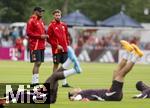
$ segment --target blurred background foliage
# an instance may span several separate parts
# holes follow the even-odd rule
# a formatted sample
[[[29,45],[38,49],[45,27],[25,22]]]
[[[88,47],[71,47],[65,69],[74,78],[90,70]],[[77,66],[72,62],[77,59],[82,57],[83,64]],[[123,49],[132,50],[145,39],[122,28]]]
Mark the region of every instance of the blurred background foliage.
[[[96,22],[97,21],[102,21],[107,18],[117,13],[121,10],[121,6],[124,6],[125,12],[128,15],[140,22],[149,22],[150,20],[150,19],[149,15],[144,15],[144,9],[150,9],[150,0],[0,0],[0,22],[10,23],[15,22],[26,22],[32,13],[32,11],[35,6],[39,6],[43,7],[46,11],[45,12],[44,17],[43,17],[47,25],[52,19],[52,15],[51,14],[54,9],[61,9],[63,13],[63,15],[67,15],[67,14],[76,10],[79,10],[87,16],[92,20]]]

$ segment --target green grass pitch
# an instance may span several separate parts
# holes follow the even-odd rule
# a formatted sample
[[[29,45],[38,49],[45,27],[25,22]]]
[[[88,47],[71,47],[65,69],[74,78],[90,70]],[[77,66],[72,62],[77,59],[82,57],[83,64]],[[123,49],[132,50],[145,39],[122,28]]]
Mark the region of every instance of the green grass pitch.
[[[150,99],[139,100],[135,100],[131,98],[134,95],[138,93],[138,91],[136,91],[135,86],[136,81],[141,80],[150,85],[150,66],[148,65],[138,65],[138,63],[126,77],[123,91],[124,93],[124,97],[122,101],[120,102],[73,102],[69,101],[67,97],[67,92],[72,88],[62,88],[61,86],[61,82],[60,80],[59,87],[58,98],[56,104],[52,105],[49,106],[52,108],[150,108]],[[81,63],[81,65],[83,69],[83,73],[79,75],[75,75],[70,77],[67,79],[70,85],[74,87],[79,87],[83,89],[96,88],[109,88],[111,84],[112,76],[112,72],[118,64],[111,64],[91,63]],[[32,73],[31,73],[33,65],[32,63],[26,62],[5,61],[0,61],[0,83],[27,83],[31,82],[31,77]],[[50,75],[51,75],[52,69],[52,63],[47,62],[43,64],[42,65],[40,69],[40,82],[44,82],[45,79]],[[6,108],[12,108],[9,104]]]

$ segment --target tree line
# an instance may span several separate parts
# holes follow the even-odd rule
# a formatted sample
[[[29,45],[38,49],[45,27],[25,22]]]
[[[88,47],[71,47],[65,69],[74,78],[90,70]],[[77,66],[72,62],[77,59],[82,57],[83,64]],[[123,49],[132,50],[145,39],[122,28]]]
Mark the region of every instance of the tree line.
[[[102,21],[107,18],[121,11],[121,6],[124,6],[125,13],[135,19],[140,22],[149,22],[150,20],[150,19],[149,15],[144,15],[144,10],[145,8],[150,9],[150,0],[0,0],[0,22],[10,23],[15,22],[26,22],[32,13],[32,11],[35,6],[39,6],[44,8],[46,10],[43,17],[47,25],[51,19],[52,21],[52,11],[57,8],[58,9],[62,10],[63,14],[63,15],[67,15],[67,14],[76,10],[79,10],[87,16],[92,20],[96,22],[97,20]]]

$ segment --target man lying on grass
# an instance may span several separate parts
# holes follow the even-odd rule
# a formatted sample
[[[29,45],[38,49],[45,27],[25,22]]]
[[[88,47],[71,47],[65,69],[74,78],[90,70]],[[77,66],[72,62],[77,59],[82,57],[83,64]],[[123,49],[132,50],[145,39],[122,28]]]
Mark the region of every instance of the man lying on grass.
[[[150,98],[150,86],[149,86],[145,84],[141,81],[138,81],[136,84],[136,89],[142,93],[139,94],[134,96],[133,98],[136,99],[141,99]]]
[[[75,89],[69,92],[68,95],[69,99],[72,101],[80,100],[84,100],[88,101],[91,100],[108,101],[121,101],[123,97],[123,92],[122,92],[125,75],[126,77],[127,73],[129,73],[135,64],[137,60],[141,58],[143,56],[143,52],[134,44],[130,44],[126,41],[123,40],[120,42],[122,46],[125,50],[126,51],[124,55],[123,54],[121,62],[118,65],[115,71],[114,70],[112,86],[111,85],[110,89],[91,89],[87,90]]]
[[[22,103],[22,97],[25,99],[23,103],[29,103],[29,102],[30,101],[30,103],[42,103],[43,102],[48,104],[52,104],[56,102],[57,98],[58,85],[58,81],[65,78],[75,74],[80,74],[82,70],[80,66],[80,65],[79,61],[78,61],[73,49],[69,46],[68,47],[68,57],[65,63],[63,63],[61,67],[49,77],[47,79],[43,85],[39,86],[38,85],[33,88],[35,89],[28,90],[18,91],[20,90],[15,90],[11,92],[7,93],[6,94],[5,98],[1,98],[0,100],[0,104],[2,105],[8,103]],[[73,67],[72,69],[68,69],[72,63],[73,63]],[[14,97],[13,94],[17,94],[17,92],[19,97]],[[23,96],[21,96],[22,94]],[[31,99],[29,100],[27,99]],[[8,98],[9,97],[11,98]],[[13,97],[15,98],[12,98]],[[8,101],[10,102],[7,102]]]

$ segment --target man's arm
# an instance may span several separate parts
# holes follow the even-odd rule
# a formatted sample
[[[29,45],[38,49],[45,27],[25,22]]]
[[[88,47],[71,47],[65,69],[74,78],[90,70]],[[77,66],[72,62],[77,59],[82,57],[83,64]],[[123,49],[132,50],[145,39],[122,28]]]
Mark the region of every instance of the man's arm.
[[[140,94],[134,96],[133,98],[136,99],[141,99],[150,98],[150,89],[147,89],[145,90]]]
[[[5,98],[0,98],[0,108],[2,107],[3,108],[7,103],[6,102],[6,98],[4,97]]]
[[[27,31],[27,36],[31,37],[29,38],[38,39],[44,39],[48,37],[48,36],[44,34],[42,35],[41,35],[37,33],[32,32],[34,31],[34,24],[35,26],[34,22],[35,24],[34,20],[29,20],[28,25],[27,23],[27,28],[26,33]]]
[[[59,43],[56,36],[55,38],[54,36],[54,32],[52,26],[52,24],[50,24],[48,28],[47,35],[48,33],[49,38],[48,39],[48,43],[51,44],[52,47],[56,49],[55,53],[56,52],[58,51],[56,50],[62,50],[63,52],[63,47],[59,45]]]

